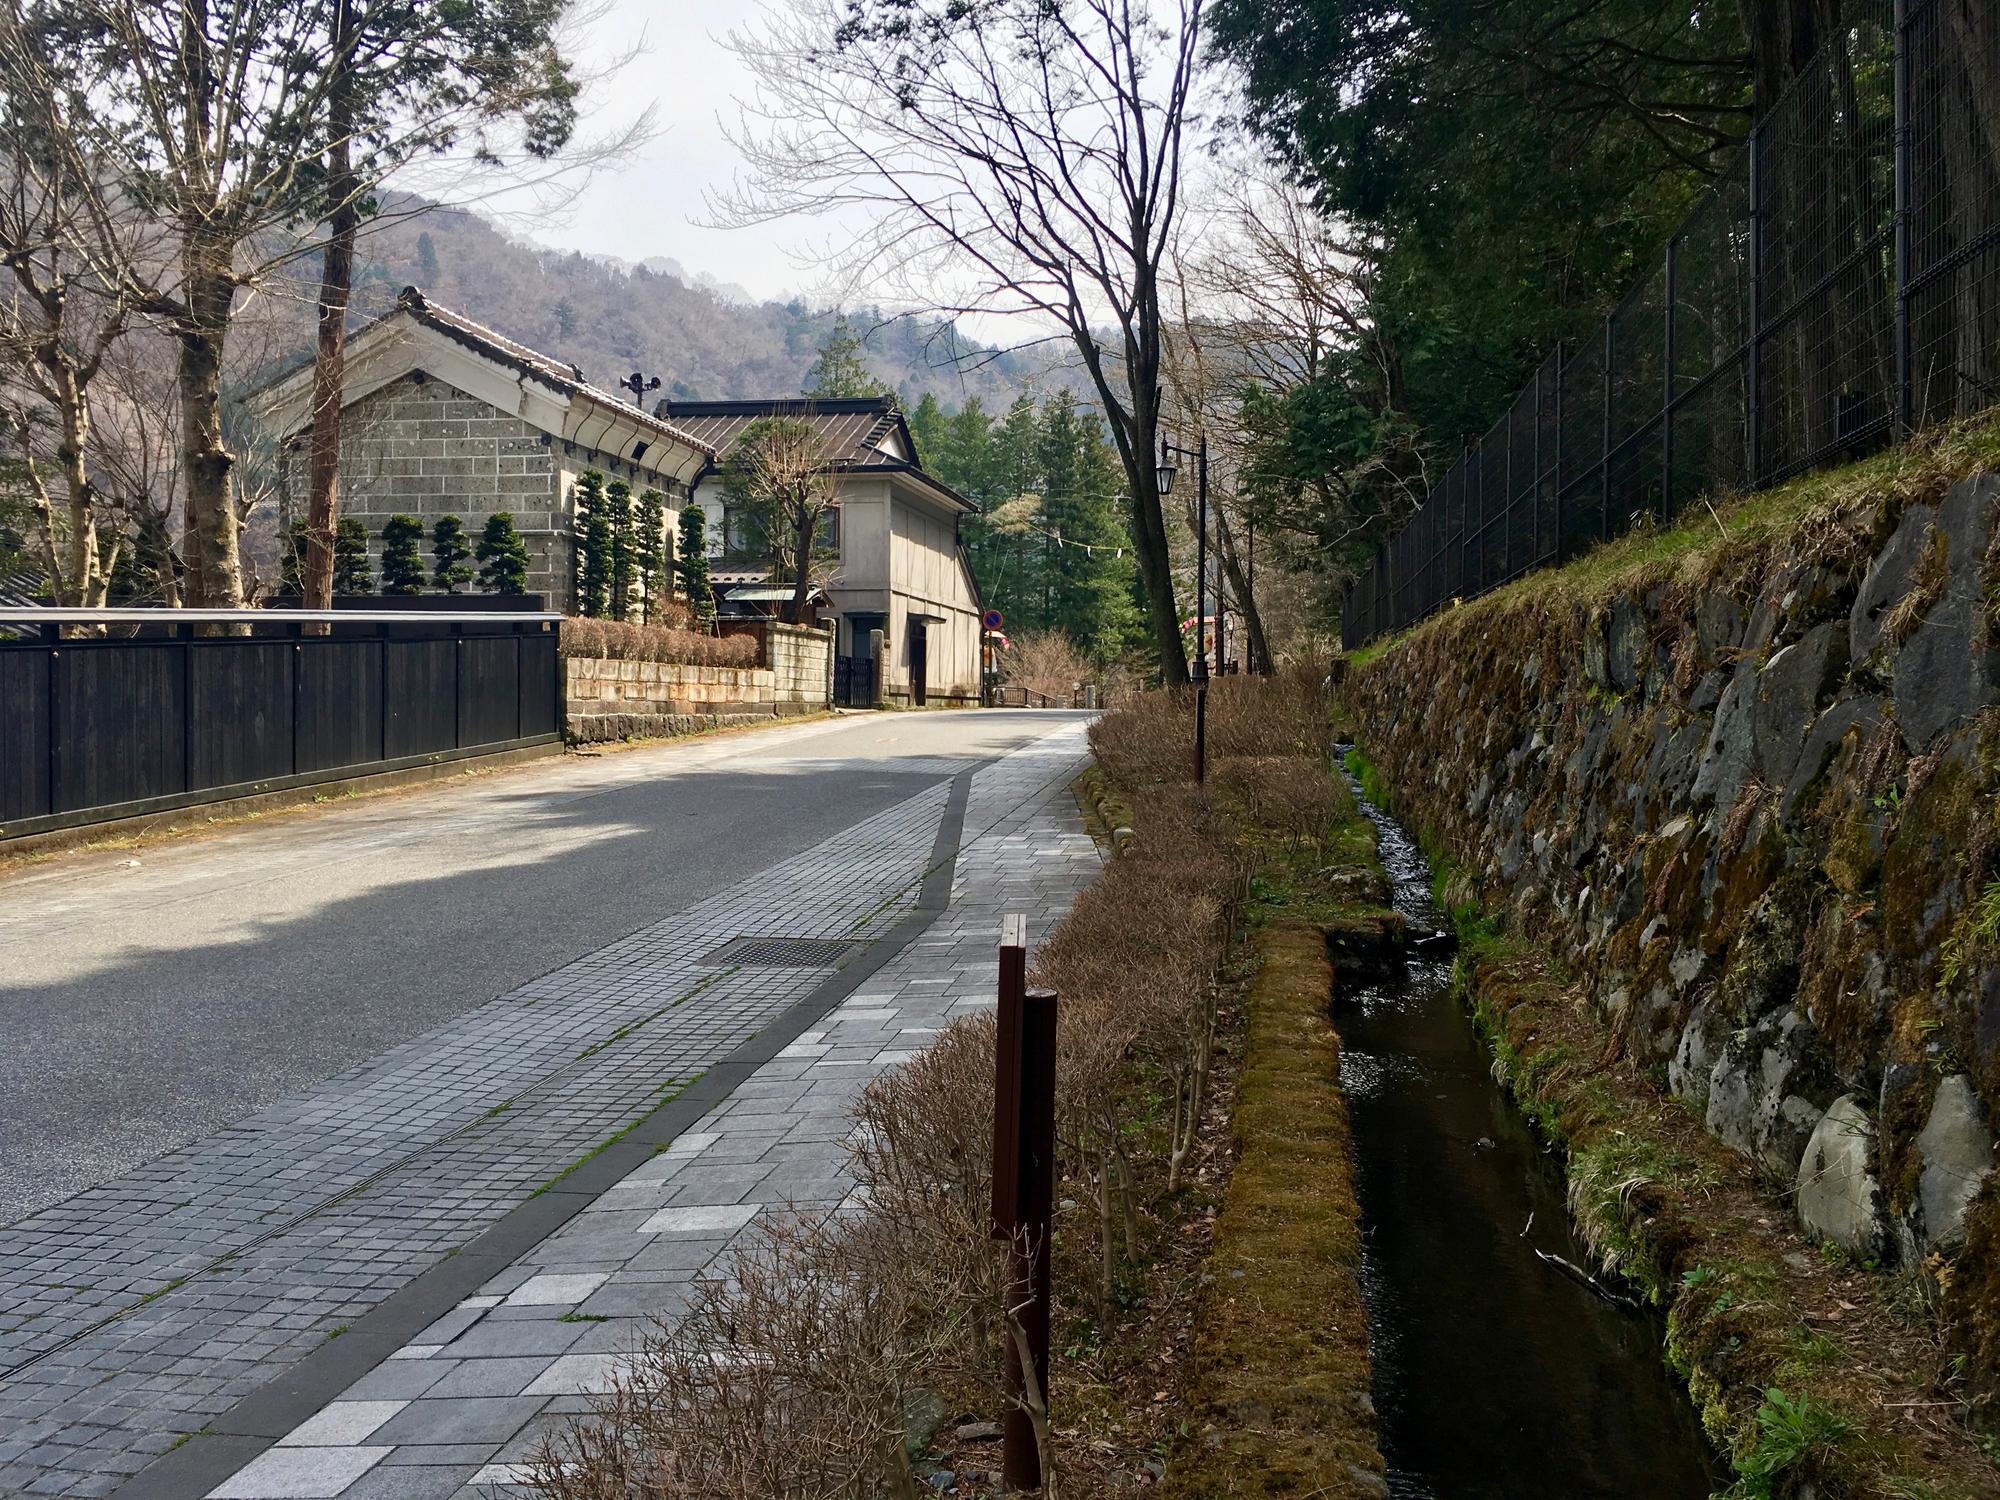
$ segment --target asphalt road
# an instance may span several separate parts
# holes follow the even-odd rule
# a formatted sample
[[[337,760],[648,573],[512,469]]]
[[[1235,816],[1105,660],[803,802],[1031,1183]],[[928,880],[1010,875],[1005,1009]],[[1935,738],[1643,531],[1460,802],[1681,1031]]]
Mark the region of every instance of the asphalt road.
[[[536,765],[433,787],[260,819],[208,835],[64,857],[0,878],[0,1224],[8,1223],[233,1123],[862,821],[964,766],[1002,754],[1047,730],[1055,714],[976,711],[868,716]]]

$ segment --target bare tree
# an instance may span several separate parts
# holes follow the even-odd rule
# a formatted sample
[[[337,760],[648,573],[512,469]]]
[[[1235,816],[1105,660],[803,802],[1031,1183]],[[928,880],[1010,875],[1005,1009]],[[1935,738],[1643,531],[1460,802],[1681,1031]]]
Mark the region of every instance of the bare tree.
[[[1260,663],[1273,662],[1263,615],[1250,584],[1246,531],[1271,544],[1264,557],[1332,579],[1340,574],[1340,552],[1356,538],[1395,527],[1422,503],[1428,479],[1409,415],[1400,348],[1375,315],[1381,246],[1369,234],[1326,220],[1297,185],[1269,166],[1224,163],[1217,169],[1213,212],[1202,233],[1178,240],[1172,265],[1178,313],[1168,344],[1167,372],[1177,414],[1210,437],[1217,550],[1229,591],[1242,605]],[[1306,465],[1258,421],[1296,399],[1335,409],[1367,428],[1370,441],[1344,446],[1328,440]]]
[[[133,326],[133,300],[72,248],[89,234],[88,210],[101,166],[91,159],[78,160],[54,146],[71,112],[88,104],[67,88],[60,96],[8,94],[0,104],[0,263],[9,277],[0,290],[0,416],[22,457],[52,593],[60,604],[90,607],[104,604],[119,543],[117,532],[101,536],[102,500],[90,466],[95,437],[92,388],[113,349]],[[138,252],[145,229],[120,225],[131,251]],[[61,500],[52,497],[43,472],[60,479]]]
[[[88,190],[85,233],[70,247],[101,280],[170,332],[175,339],[189,604],[233,607],[243,600],[239,516],[232,496],[236,458],[224,431],[222,378],[228,330],[238,294],[300,251],[294,228],[314,196],[312,164],[326,121],[326,0],[186,0],[169,7],[146,0],[9,0],[0,17],[0,94],[51,102],[60,126],[49,138],[71,181]],[[173,242],[170,257],[135,252],[123,230],[134,214],[149,217]]]
[[[400,170],[425,156],[471,147],[468,154],[481,168],[498,168],[509,155],[545,165],[571,140],[580,83],[559,44],[558,31],[571,8],[569,0],[475,0],[445,8],[415,0],[331,0],[327,66],[331,77],[321,171],[326,231],[321,267],[309,448],[309,490],[302,575],[305,604],[312,609],[329,607],[343,409],[345,342],[355,253],[370,195]],[[581,152],[577,165],[596,164],[638,140],[643,123],[631,133]]]
[[[1183,147],[1194,116],[1203,0],[993,0],[797,0],[759,32],[730,38],[759,81],[735,138],[751,165],[751,181],[714,203],[721,220],[745,225],[866,207],[875,217],[842,258],[848,275],[921,290],[919,299],[950,313],[1018,314],[1072,343],[1096,390],[1126,474],[1136,560],[1144,583],[1163,679],[1177,685],[1187,677],[1155,469],[1162,395],[1162,263],[1180,207]],[[965,293],[945,303],[933,288],[948,278]]]
[[[724,463],[725,487],[739,514],[752,523],[772,550],[775,579],[789,579],[795,587],[788,614],[795,623],[806,620],[813,578],[814,550],[821,526],[836,497],[818,431],[804,417],[776,416],[757,420],[746,426]]]

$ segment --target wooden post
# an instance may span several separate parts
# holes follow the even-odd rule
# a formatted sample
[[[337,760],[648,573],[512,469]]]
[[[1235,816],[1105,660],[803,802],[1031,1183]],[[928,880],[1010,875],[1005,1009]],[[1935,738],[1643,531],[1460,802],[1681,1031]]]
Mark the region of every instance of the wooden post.
[[[1054,1094],[1057,997],[1053,991],[1026,989],[1026,922],[1021,914],[1003,917],[999,960],[992,1233],[1008,1246],[1006,1384],[1013,1402],[1003,1416],[1002,1478],[1007,1491],[1034,1491],[1042,1486],[1042,1471],[1034,1424],[1023,1404],[1029,1388],[1028,1371],[1046,1411],[1048,1396],[1050,1313],[1049,1247],[1054,1185]],[[1010,1326],[1017,1321],[1025,1338],[1026,1360]]]

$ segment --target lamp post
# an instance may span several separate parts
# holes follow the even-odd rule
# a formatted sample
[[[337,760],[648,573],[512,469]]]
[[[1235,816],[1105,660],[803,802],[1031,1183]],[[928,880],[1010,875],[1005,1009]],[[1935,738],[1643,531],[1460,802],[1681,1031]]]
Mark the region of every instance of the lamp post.
[[[1194,458],[1197,463],[1197,525],[1196,653],[1193,674],[1196,699],[1196,716],[1194,758],[1197,785],[1205,781],[1205,714],[1208,671],[1206,628],[1207,516],[1208,469],[1205,432],[1199,439],[1195,450],[1181,447],[1162,437],[1160,461],[1155,476],[1162,497],[1171,495],[1176,472],[1173,457]]]

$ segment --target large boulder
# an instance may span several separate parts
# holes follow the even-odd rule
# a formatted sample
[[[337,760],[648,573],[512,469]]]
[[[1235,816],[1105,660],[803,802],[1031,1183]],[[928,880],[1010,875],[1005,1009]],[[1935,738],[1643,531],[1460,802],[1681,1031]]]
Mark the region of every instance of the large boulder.
[[[1848,631],[1842,626],[1829,621],[1810,630],[1799,640],[1775,653],[1757,676],[1751,719],[1756,761],[1771,784],[1787,788],[1800,761],[1806,726],[1814,724],[1821,703],[1837,684],[1847,665]],[[1816,773],[1819,768],[1815,763],[1807,774]]]
[[[1921,753],[1940,732],[1956,727],[1995,699],[1995,665],[1991,652],[1981,649],[1985,600],[1981,571],[1990,543],[1994,503],[2000,496],[2000,479],[1965,480],[1950,490],[1934,522],[1945,543],[1948,572],[1943,592],[1895,656],[1894,695],[1898,721],[1912,753]]]
[[[1882,641],[1885,614],[1909,591],[1937,514],[1933,506],[1913,505],[1907,508],[1895,532],[1873,559],[1851,607],[1849,619],[1851,657],[1856,663],[1864,662]]]
[[[1994,1167],[1994,1144],[1983,1110],[1966,1074],[1953,1074],[1940,1083],[1927,1123],[1916,1139],[1922,1162],[1919,1192],[1926,1238],[1935,1249],[1954,1250],[1964,1244],[1966,1209]]]
[[[1800,1222],[1808,1232],[1837,1244],[1860,1260],[1886,1260],[1891,1242],[1874,1165],[1875,1128],[1852,1095],[1843,1095],[1833,1103],[1812,1133],[1796,1174],[1796,1205]]]

